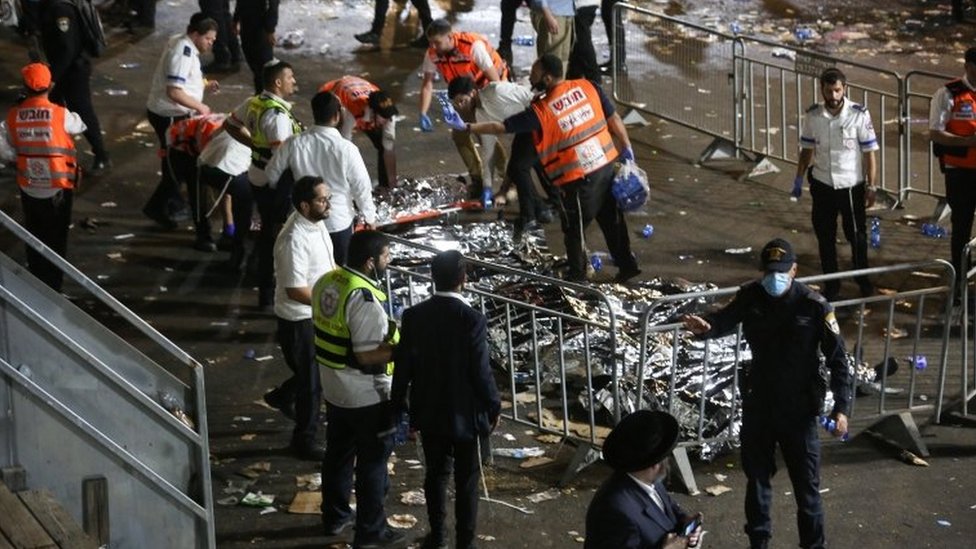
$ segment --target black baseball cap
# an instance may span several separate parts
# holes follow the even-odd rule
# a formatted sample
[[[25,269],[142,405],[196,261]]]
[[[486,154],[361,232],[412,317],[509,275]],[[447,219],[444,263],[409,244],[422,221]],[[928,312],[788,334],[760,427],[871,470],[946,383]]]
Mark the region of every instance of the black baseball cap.
[[[788,272],[796,261],[796,256],[792,246],[788,241],[778,238],[770,241],[762,249],[760,261],[760,270],[768,272]]]

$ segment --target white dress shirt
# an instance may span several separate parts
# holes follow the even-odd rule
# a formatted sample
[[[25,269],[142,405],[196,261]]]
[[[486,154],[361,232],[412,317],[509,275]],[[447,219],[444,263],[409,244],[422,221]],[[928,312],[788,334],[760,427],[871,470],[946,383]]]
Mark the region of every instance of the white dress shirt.
[[[814,149],[813,168],[813,177],[818,180],[835,189],[845,189],[853,187],[864,180],[863,153],[878,150],[879,147],[870,115],[865,107],[844,98],[840,112],[835,116],[831,115],[822,103],[809,108],[802,119],[800,145],[804,149]]]
[[[291,321],[312,319],[312,307],[289,298],[287,294],[287,288],[312,288],[317,280],[326,273],[335,269],[332,240],[323,222],[313,222],[294,210],[278,235],[274,247],[274,265],[276,284],[275,288],[274,311],[279,318]]]
[[[251,152],[249,148],[230,136],[228,132],[222,130],[215,133],[198,158],[198,165],[211,167],[219,170],[229,175],[235,176],[244,173],[251,164]]]
[[[195,100],[202,101],[205,87],[198,50],[187,34],[171,36],[156,66],[147,103],[147,109],[155,114],[168,117],[193,114],[193,110],[173,101],[167,94],[167,87],[180,88]]]
[[[646,492],[658,508],[661,511],[666,513],[664,506],[663,500],[653,484],[647,484],[630,473],[626,473],[642,490]]]
[[[265,171],[270,181],[277,181],[286,169],[291,168],[295,180],[307,176],[321,176],[329,185],[332,192],[330,216],[324,222],[330,233],[349,229],[352,224],[357,206],[364,216],[366,223],[373,224],[376,220],[376,209],[372,197],[370,178],[359,150],[354,144],[343,138],[336,128],[316,125],[305,131],[286,140],[275,152]]]

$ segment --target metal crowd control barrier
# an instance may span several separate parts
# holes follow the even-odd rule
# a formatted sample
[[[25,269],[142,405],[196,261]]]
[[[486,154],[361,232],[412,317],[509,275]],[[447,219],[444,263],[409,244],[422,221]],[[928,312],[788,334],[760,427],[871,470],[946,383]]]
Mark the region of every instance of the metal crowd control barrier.
[[[959,302],[961,351],[962,358],[960,371],[963,390],[958,400],[948,405],[940,399],[938,411],[940,420],[946,415],[953,420],[963,422],[972,426],[976,426],[976,417],[970,415],[969,408],[969,403],[976,395],[976,345],[971,345],[976,339],[976,322],[971,326],[973,312],[971,308],[976,296],[970,296],[970,284],[976,277],[976,268],[973,264],[971,258],[972,251],[976,248],[976,238],[968,242],[963,251],[962,257],[964,277],[964,281],[960,292],[961,298]],[[973,359],[974,371],[969,370],[969,359]],[[970,356],[970,345],[974,354]]]
[[[804,283],[816,283],[865,276],[915,275],[924,280],[936,275],[943,284],[862,298],[838,301],[833,304],[840,320],[851,319],[855,324],[853,333],[849,330],[844,340],[857,363],[881,364],[876,382],[861,384],[855,392],[850,417],[853,429],[874,431],[923,455],[928,455],[911,413],[934,411],[937,419],[944,395],[949,362],[949,331],[954,279],[954,271],[948,262],[935,260],[922,263],[904,264],[801,278]],[[691,493],[695,493],[695,482],[687,462],[687,448],[734,442],[739,435],[734,426],[739,415],[739,383],[741,327],[731,336],[735,341],[730,385],[732,409],[727,413],[727,423],[720,432],[705,434],[707,395],[700,389],[696,396],[685,392],[679,395],[675,390],[677,377],[699,376],[701,388],[714,372],[711,346],[704,343],[700,362],[681,365],[678,358],[689,353],[682,347],[691,340],[680,323],[669,323],[653,326],[648,323],[660,305],[684,302],[701,304],[681,312],[703,313],[707,306],[732,296],[738,287],[668,296],[649,304],[642,319],[641,348],[637,373],[639,382],[638,406],[665,409],[681,418],[694,421],[695,432],[680,443],[676,455],[680,475]],[[891,358],[908,358],[911,365],[906,381],[900,383],[888,377],[887,365]],[[652,359],[670,361],[667,379],[645,379]],[[878,313],[885,315],[880,323],[872,324],[882,332],[865,332],[868,317],[878,318]],[[644,394],[645,383],[655,384],[665,389]],[[960,394],[966,394],[964,374],[960,379]]]
[[[107,543],[114,547],[164,548],[179,547],[215,547],[213,496],[211,486],[204,374],[200,364],[1,211],[0,224],[53,264],[158,347],[177,365],[168,371],[28,273],[25,269],[0,253],[0,423],[0,459],[4,465],[23,465],[32,479],[54,492],[78,520],[82,514],[82,480],[94,474],[107,480],[111,533]]]
[[[928,138],[929,112],[932,97],[935,91],[957,76],[921,71],[909,71],[904,78],[903,116],[907,124],[907,130],[904,135],[907,150],[905,176],[900,189],[900,200],[907,200],[911,194],[927,195],[941,200],[945,198],[944,181],[938,169],[938,161],[932,154],[931,143]]]
[[[608,388],[612,395],[612,422],[618,422],[621,414],[618,376],[622,363],[617,351],[618,324],[612,305],[606,295],[591,286],[576,284],[468,257],[469,266],[477,273],[475,279],[487,276],[509,276],[520,285],[534,284],[556,291],[575,306],[560,310],[534,304],[519,298],[518,290],[509,295],[485,289],[476,282],[467,284],[465,291],[475,297],[473,305],[487,316],[490,341],[503,352],[492,355],[507,365],[509,390],[512,396],[512,408],[507,417],[516,422],[528,425],[543,433],[551,433],[579,443],[577,452],[563,478],[563,484],[600,456],[594,449],[600,445],[606,429],[597,426],[597,393],[594,387],[594,376],[609,376]],[[388,294],[395,308],[412,306],[433,293],[433,286],[425,260],[419,268],[389,267],[386,281]],[[585,383],[586,423],[571,421],[569,383],[567,370],[573,370]],[[388,234],[395,244],[433,255],[440,250]],[[551,384],[559,387],[559,399],[550,407],[546,406],[542,388]],[[582,340],[580,353],[567,352],[567,343],[571,340]],[[592,353],[597,345],[609,361],[601,364]],[[518,386],[534,384],[534,395],[518,391]],[[542,348],[548,344],[549,352],[555,342],[555,355],[541,356]],[[519,404],[534,405],[534,410],[523,415]],[[527,365],[516,360],[516,349],[520,355],[529,355]],[[552,414],[551,408],[559,409],[560,418]],[[589,315],[580,313],[580,306],[584,307]]]

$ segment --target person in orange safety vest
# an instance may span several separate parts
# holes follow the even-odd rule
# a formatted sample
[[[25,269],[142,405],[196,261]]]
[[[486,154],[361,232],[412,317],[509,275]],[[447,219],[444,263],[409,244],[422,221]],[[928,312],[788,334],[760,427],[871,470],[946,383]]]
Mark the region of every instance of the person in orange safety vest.
[[[545,173],[557,190],[562,205],[561,220],[568,261],[568,281],[583,281],[586,277],[586,259],[584,253],[584,231],[591,221],[596,220],[605,238],[609,252],[619,270],[614,281],[622,283],[640,274],[636,258],[632,253],[625,219],[610,190],[614,176],[614,161],[621,155],[625,161],[635,162],[627,131],[613,104],[598,86],[585,79],[564,80],[562,61],[553,54],[545,54],[533,64],[530,75],[531,86],[539,93],[529,108],[500,122],[468,124],[468,129],[475,133],[531,133]]]
[[[0,157],[8,161],[16,161],[16,179],[20,188],[25,224],[28,231],[62,257],[66,254],[68,228],[70,224],[73,191],[80,179],[73,136],[82,134],[86,128],[79,115],[51,102],[48,96],[53,84],[49,67],[41,63],[31,63],[21,69],[26,97],[8,112],[0,144]],[[32,274],[56,291],[62,290],[63,272],[28,245],[27,250],[28,268]]]
[[[396,116],[400,113],[392,99],[376,85],[362,78],[355,76],[347,75],[338,79],[327,82],[320,87],[319,92],[330,92],[336,95],[343,108],[339,131],[344,138],[351,141],[352,129],[356,128],[368,137],[378,152],[377,164],[378,181],[380,185],[389,188],[395,187],[397,178],[396,155],[394,150],[396,134]]]

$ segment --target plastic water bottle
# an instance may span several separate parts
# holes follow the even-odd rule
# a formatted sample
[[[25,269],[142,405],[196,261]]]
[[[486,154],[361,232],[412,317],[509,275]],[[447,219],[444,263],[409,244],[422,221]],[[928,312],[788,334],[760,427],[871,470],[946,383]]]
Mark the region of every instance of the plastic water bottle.
[[[394,443],[399,446],[405,444],[409,437],[409,420],[408,415],[405,413],[401,414],[396,426],[396,429],[394,433]]]
[[[740,24],[737,22],[733,21],[730,25],[730,29],[733,34],[737,35],[741,33],[742,31]]]
[[[918,355],[910,358],[911,361],[916,370],[925,370],[927,367],[927,358],[923,355]]]
[[[482,205],[485,210],[489,209],[493,207],[493,193],[491,187],[485,187],[482,193]]]
[[[946,229],[937,224],[933,223],[923,223],[921,230],[922,234],[931,238],[945,238],[947,234]]]
[[[837,427],[836,420],[833,419],[827,416],[820,416],[820,423],[824,428],[827,432],[832,434],[836,431]],[[845,433],[840,440],[845,442],[849,439],[849,434]]]
[[[880,220],[878,217],[872,217],[870,227],[870,246],[875,249],[881,248],[881,243]]]
[[[810,40],[813,36],[813,32],[810,28],[806,27],[799,27],[795,29],[794,34],[798,41],[803,42]]]
[[[535,42],[535,37],[531,35],[521,35],[513,38],[512,40],[513,44],[520,46],[534,46]]]
[[[646,224],[643,228],[641,232],[641,233],[644,238],[648,238],[653,235],[654,231],[654,227],[650,224]]]
[[[590,262],[595,272],[600,272],[603,266],[603,262],[601,258],[598,254],[593,254],[590,259]]]

